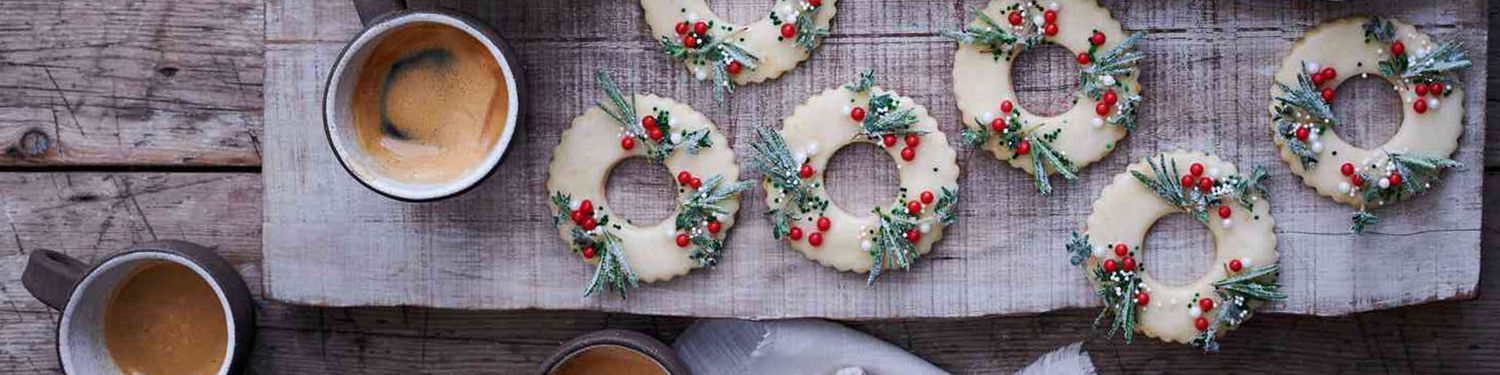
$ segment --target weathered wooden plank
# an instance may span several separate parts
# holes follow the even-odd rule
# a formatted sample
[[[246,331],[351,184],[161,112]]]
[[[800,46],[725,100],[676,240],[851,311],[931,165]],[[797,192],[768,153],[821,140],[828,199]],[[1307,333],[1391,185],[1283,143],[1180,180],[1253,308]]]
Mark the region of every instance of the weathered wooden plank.
[[[263,2],[255,0],[176,0],[79,2],[6,0],[0,6],[0,98],[0,166],[83,165],[258,165],[260,153],[264,26]],[[43,135],[48,145],[32,149],[19,145],[27,132]]]
[[[40,173],[0,174],[0,211],[0,316],[0,373],[29,375],[58,373],[54,332],[57,316],[30,298],[18,283],[24,260],[33,248],[55,248],[91,261],[136,241],[150,238],[141,214],[161,237],[186,238],[217,247],[250,279],[258,278],[259,188],[254,175]],[[566,339],[598,328],[637,329],[667,341],[674,339],[693,319],[575,311],[471,311],[418,308],[321,308],[260,301],[257,313],[260,331],[250,373],[334,374],[339,373],[407,374],[527,373]],[[1262,315],[1224,340],[1224,352],[1205,356],[1189,348],[1144,340],[1128,346],[1116,341],[1095,341],[1088,346],[1102,374],[1167,370],[1178,373],[1251,372],[1272,368],[1290,374],[1363,373],[1486,373],[1500,371],[1500,323],[1491,318],[1500,310],[1500,295],[1487,292],[1474,301],[1438,303],[1336,318]],[[955,373],[1006,373],[1017,369],[1051,349],[1089,336],[1094,310],[1070,310],[1025,317],[859,321],[846,323],[903,347]],[[1500,257],[1483,257],[1482,289],[1500,289],[1500,278],[1492,277],[1500,266]],[[1500,221],[1486,221],[1483,241],[1491,246],[1500,240]],[[1500,171],[1487,174],[1491,186],[1500,186]],[[1500,214],[1500,206],[1491,205],[1483,214],[1492,218]],[[1500,199],[1500,189],[1489,190],[1486,199]],[[126,202],[134,195],[142,210]]]
[[[866,287],[861,276],[831,272],[770,241],[762,204],[747,204],[730,239],[728,258],[717,268],[644,289],[627,300],[576,297],[590,270],[564,251],[550,226],[542,188],[551,149],[563,127],[596,99],[592,73],[602,67],[633,87],[677,98],[705,112],[727,133],[742,158],[755,125],[775,125],[808,95],[847,82],[856,70],[874,68],[884,83],[926,105],[950,135],[957,133],[959,117],[952,101],[951,43],[934,33],[961,22],[959,12],[907,33],[905,24],[883,24],[888,33],[830,39],[814,58],[778,81],[742,88],[725,108],[716,107],[703,85],[680,73],[645,35],[605,38],[566,27],[562,33],[576,39],[530,38],[537,31],[507,22],[499,26],[516,33],[534,103],[515,155],[484,187],[452,201],[416,205],[391,202],[363,189],[340,171],[319,134],[318,87],[342,42],[271,43],[267,55],[267,129],[266,185],[266,258],[271,296],[293,302],[338,305],[421,305],[466,308],[531,308],[594,309],[675,315],[772,317],[811,316],[858,318],[1029,313],[1096,303],[1079,272],[1067,264],[1060,249],[1068,232],[1079,227],[1103,183],[1130,162],[1153,153],[1181,148],[1209,150],[1243,166],[1268,166],[1290,301],[1270,306],[1273,311],[1333,315],[1443,299],[1472,297],[1477,279],[1481,167],[1451,174],[1437,193],[1380,211],[1387,221],[1363,238],[1347,235],[1349,209],[1318,197],[1289,174],[1270,145],[1266,109],[1274,64],[1301,32],[1325,18],[1351,13],[1354,9],[1317,4],[1308,15],[1277,6],[1246,6],[1238,2],[1195,2],[1191,5],[1163,2],[1132,2],[1120,11],[1127,23],[1146,22],[1154,30],[1141,45],[1149,57],[1141,72],[1149,100],[1142,111],[1143,128],[1116,153],[1050,198],[1037,197],[1025,176],[978,152],[960,151],[964,196],[957,228],[921,265]],[[1466,41],[1479,65],[1465,74],[1469,127],[1456,158],[1472,166],[1482,165],[1485,25],[1477,1],[1423,7],[1388,1],[1374,5],[1404,19],[1426,21],[1428,33]],[[1375,143],[1397,113],[1380,109],[1378,85],[1359,84],[1341,94],[1341,113],[1370,128],[1346,134]],[[615,175],[611,197],[655,201],[657,175]],[[1042,78],[1023,80],[1022,95],[1068,89],[1075,76],[1065,63],[1036,73]],[[1168,222],[1151,240],[1155,249],[1192,248],[1202,229]],[[1205,257],[1200,253],[1180,251],[1151,255],[1166,271],[1185,273],[1208,266],[1175,267]],[[885,202],[879,183],[833,190],[839,201]],[[489,19],[528,23],[502,5],[456,4]],[[888,168],[888,162],[864,156],[834,165],[834,172]],[[666,204],[626,211],[627,216],[665,217]],[[638,17],[619,17],[602,28],[640,28]],[[599,14],[601,5],[573,4],[581,14]],[[343,17],[319,12],[336,31]],[[1238,18],[1272,21],[1252,27]],[[761,191],[749,192],[746,202],[759,202]],[[545,21],[550,12],[526,9]],[[633,15],[636,6],[611,10]],[[859,171],[845,181],[864,181]],[[307,39],[344,39],[325,34]],[[1355,270],[1354,261],[1373,268]]]

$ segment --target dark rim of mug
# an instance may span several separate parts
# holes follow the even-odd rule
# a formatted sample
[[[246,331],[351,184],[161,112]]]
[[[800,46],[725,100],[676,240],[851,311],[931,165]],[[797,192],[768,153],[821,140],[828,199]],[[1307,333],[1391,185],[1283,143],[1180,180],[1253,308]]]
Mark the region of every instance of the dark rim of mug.
[[[383,14],[374,19],[358,33],[342,49],[335,61],[335,65],[344,60],[349,53],[354,41],[365,35],[375,26],[403,16],[419,13],[436,14],[454,19],[476,30],[486,38],[506,58],[503,62],[516,84],[512,88],[516,94],[517,99],[512,108],[516,115],[511,136],[501,157],[478,179],[468,186],[447,194],[425,198],[412,198],[398,196],[376,188],[356,174],[349,166],[347,161],[341,156],[336,148],[327,114],[329,105],[328,95],[334,80],[334,71],[330,70],[325,82],[321,103],[324,135],[328,146],[341,166],[350,177],[369,190],[394,200],[411,203],[433,202],[462,195],[482,185],[499,170],[511,153],[509,145],[518,141],[516,133],[520,133],[525,114],[524,91],[524,76],[518,64],[510,60],[518,57],[503,38],[486,24],[462,13],[440,9],[408,9]]]
[[[256,331],[254,300],[243,277],[233,266],[211,249],[201,245],[184,241],[163,240],[130,245],[127,250],[106,256],[98,261],[80,274],[79,283],[73,285],[69,295],[69,301],[75,298],[84,279],[115,258],[137,253],[151,253],[166,254],[180,258],[199,267],[209,275],[204,281],[214,284],[224,296],[225,307],[229,312],[225,320],[233,320],[232,326],[235,332],[234,347],[226,350],[227,374],[237,374],[243,370],[251,348],[254,344]],[[64,323],[60,321],[54,329],[54,336],[57,342],[54,351],[61,367],[62,361],[62,330]],[[197,250],[182,251],[186,247],[196,247]],[[66,316],[66,305],[62,311],[58,311],[60,315]],[[234,316],[242,311],[245,316]],[[188,253],[201,250],[200,254]]]

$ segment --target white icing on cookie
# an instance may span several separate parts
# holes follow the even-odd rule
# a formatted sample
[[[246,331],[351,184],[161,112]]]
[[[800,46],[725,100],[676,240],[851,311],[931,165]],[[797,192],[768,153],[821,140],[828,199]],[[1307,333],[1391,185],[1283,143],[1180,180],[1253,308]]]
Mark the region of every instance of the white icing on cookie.
[[[656,39],[680,44],[685,35],[677,32],[680,23],[688,22],[689,35],[695,34],[694,25],[698,21],[712,25],[706,29],[711,41],[726,38],[759,59],[759,64],[753,69],[746,65],[740,73],[732,75],[734,83],[738,85],[760,82],[775,78],[792,69],[810,56],[811,50],[796,43],[797,37],[784,38],[781,28],[803,14],[810,15],[811,26],[826,32],[836,12],[836,0],[776,0],[767,16],[745,26],[737,26],[717,16],[710,8],[705,0],[641,0],[646,20]],[[685,61],[687,70],[700,80],[708,79],[714,64],[727,64],[727,61],[696,61],[689,59]],[[815,47],[822,36],[813,36],[812,43]],[[794,35],[803,35],[801,31]]]

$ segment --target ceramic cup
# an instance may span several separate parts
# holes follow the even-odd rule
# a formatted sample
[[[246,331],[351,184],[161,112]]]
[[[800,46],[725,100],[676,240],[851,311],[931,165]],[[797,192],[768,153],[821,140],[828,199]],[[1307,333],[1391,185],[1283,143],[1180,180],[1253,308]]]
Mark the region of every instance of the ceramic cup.
[[[344,169],[363,185],[382,195],[398,200],[415,202],[439,200],[458,195],[476,186],[494,172],[501,161],[524,115],[523,80],[519,61],[506,42],[483,23],[463,14],[439,9],[408,9],[403,0],[356,0],[355,4],[365,28],[346,46],[331,69],[323,99],[324,124],[329,143]],[[452,27],[472,36],[487,48],[496,61],[507,85],[508,110],[504,129],[481,163],[457,179],[441,183],[408,182],[386,175],[365,152],[361,146],[352,121],[351,105],[360,72],[373,49],[393,31],[422,24],[439,24]]]
[[[183,241],[162,241],[135,245],[123,252],[110,256],[92,268],[78,260],[50,250],[33,250],[22,276],[22,284],[38,300],[62,313],[57,330],[58,355],[64,372],[70,374],[124,375],[113,359],[104,343],[104,323],[105,313],[118,286],[137,270],[148,265],[170,262],[185,266],[201,276],[212,288],[223,307],[227,329],[227,346],[218,375],[239,373],[251,348],[254,332],[253,304],[249,290],[239,273],[226,261],[207,248]]]
[[[659,365],[669,375],[687,375],[691,373],[687,366],[678,358],[674,350],[652,337],[632,331],[610,329],[592,332],[575,338],[565,343],[543,363],[539,373],[543,375],[551,375],[563,365],[585,351],[602,347],[619,347],[642,355]]]

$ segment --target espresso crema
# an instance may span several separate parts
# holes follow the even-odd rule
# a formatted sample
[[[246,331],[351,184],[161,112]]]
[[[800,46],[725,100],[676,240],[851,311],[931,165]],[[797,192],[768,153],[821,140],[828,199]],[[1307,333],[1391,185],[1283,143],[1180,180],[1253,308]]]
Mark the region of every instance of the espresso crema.
[[[125,375],[149,374],[154,375],[209,375],[217,373],[227,355],[227,335],[226,310],[214,290],[199,274],[185,266],[169,262],[159,262],[143,266],[119,285],[107,307],[104,324],[106,349]]]

